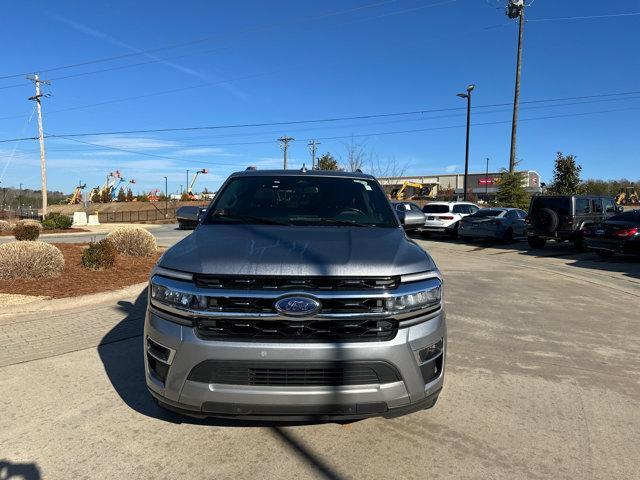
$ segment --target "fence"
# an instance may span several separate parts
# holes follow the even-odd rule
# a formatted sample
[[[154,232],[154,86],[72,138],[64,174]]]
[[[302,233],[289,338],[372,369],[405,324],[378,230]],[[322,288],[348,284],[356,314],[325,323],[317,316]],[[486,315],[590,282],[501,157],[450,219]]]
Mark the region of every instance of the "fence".
[[[149,223],[169,220],[175,222],[176,212],[179,206],[168,206],[165,214],[164,204],[160,209],[153,203],[148,203],[150,208],[142,210],[120,211],[102,212],[98,212],[99,223]],[[202,206],[206,206],[209,202],[203,202]]]

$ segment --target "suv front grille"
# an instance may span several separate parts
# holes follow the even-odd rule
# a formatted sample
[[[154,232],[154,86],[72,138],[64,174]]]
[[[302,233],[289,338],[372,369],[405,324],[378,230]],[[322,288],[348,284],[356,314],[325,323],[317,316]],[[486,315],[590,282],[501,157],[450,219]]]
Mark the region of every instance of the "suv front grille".
[[[328,291],[363,290],[389,290],[397,288],[400,281],[399,277],[367,277],[363,278],[333,277],[285,277],[263,276],[228,276],[196,274],[194,280],[197,286],[203,288],[213,288],[239,290],[259,289],[270,290],[289,290],[294,289]]]
[[[302,364],[290,362],[264,362],[256,363],[207,360],[194,367],[188,376],[188,380],[204,383],[215,384],[265,386],[332,386],[382,384],[398,381],[400,377],[395,368],[385,362],[378,361],[372,362],[309,362]]]
[[[303,342],[330,341],[385,341],[394,338],[397,332],[398,324],[396,320],[389,319],[341,320],[323,320],[319,319],[299,320],[272,320],[262,319],[256,320],[234,319],[208,319],[200,318],[195,320],[196,329],[198,336],[204,339],[269,341],[280,340]]]
[[[207,310],[215,312],[242,313],[277,313],[273,305],[275,301],[273,298],[247,297],[209,297],[208,300]],[[335,299],[322,299],[321,302],[322,307],[319,313],[326,314],[349,313],[379,313],[383,312],[383,299],[357,298],[337,298]]]

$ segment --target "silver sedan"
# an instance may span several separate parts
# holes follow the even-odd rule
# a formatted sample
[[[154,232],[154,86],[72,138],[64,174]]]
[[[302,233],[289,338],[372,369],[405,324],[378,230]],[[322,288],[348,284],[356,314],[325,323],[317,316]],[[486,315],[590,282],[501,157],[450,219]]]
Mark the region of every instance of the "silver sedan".
[[[490,238],[510,242],[516,237],[525,236],[525,219],[527,214],[525,211],[515,208],[483,208],[461,220],[458,233],[461,238],[469,239],[478,238]]]

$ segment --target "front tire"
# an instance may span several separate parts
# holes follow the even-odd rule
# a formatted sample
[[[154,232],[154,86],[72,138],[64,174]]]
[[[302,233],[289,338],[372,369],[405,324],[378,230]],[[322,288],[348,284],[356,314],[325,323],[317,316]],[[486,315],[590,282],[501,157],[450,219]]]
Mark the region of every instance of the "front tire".
[[[421,236],[421,237],[426,239],[431,238],[431,232],[423,231],[420,232]]]
[[[547,240],[543,238],[537,237],[528,237],[527,240],[530,247],[534,249],[542,249],[545,247]]]
[[[576,250],[580,253],[584,253],[587,252],[587,248],[584,244],[584,237],[580,234],[579,233],[574,240],[574,246]]]
[[[508,228],[502,237],[502,241],[505,243],[513,243],[514,239],[514,233],[512,229],[510,228]]]
[[[459,237],[459,230],[458,232],[459,227],[459,223],[460,222],[456,223],[454,227],[450,232],[449,234],[450,238],[455,239],[457,240]]]

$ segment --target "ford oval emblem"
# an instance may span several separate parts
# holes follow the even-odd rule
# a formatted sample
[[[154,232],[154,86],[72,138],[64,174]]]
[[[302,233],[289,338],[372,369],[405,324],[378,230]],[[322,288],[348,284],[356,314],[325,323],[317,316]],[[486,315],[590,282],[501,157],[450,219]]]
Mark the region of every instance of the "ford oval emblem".
[[[287,296],[289,297],[284,297],[278,300],[274,303],[274,307],[279,314],[290,316],[306,316],[315,314],[320,310],[321,306],[320,302],[313,298],[298,296]]]

